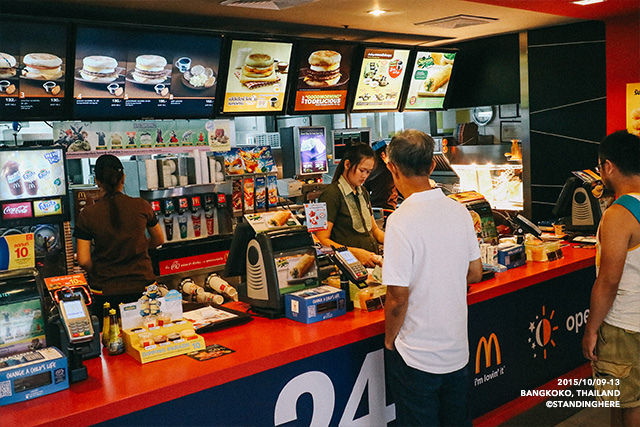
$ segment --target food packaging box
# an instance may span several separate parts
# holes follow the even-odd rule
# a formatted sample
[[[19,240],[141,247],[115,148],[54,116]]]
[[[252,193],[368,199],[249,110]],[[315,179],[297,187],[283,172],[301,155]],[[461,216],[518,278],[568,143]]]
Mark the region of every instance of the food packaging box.
[[[267,175],[268,199],[268,205],[269,209],[276,208],[278,201],[278,197],[277,176],[275,175]]]
[[[184,320],[180,320],[166,325],[153,327],[148,330],[154,338],[164,336],[167,340],[158,344],[154,343],[142,348],[138,334],[147,330],[143,328],[126,329],[123,333],[123,338],[126,352],[142,364],[172,357],[194,351],[200,350],[205,348],[205,343],[203,337],[196,334],[193,326],[191,322]],[[175,333],[181,334],[185,330],[193,333],[187,338],[182,337],[172,341],[168,339],[170,334]]]
[[[255,206],[256,212],[265,212],[267,205],[267,191],[266,176],[257,176],[255,179]]]
[[[235,216],[241,216],[243,209],[243,187],[241,178],[233,178],[232,181],[232,209]]]
[[[32,399],[69,388],[69,378],[66,358],[62,352],[53,346],[41,349],[19,353],[13,355],[0,358],[0,406]]]
[[[317,322],[346,314],[346,304],[345,293],[342,289],[337,289],[331,286],[320,286],[291,293],[285,295],[285,314],[287,318],[308,324]]]
[[[527,261],[540,262],[544,262],[551,261],[562,258],[563,256],[562,250],[558,242],[546,242],[542,243],[525,243],[525,250]]]
[[[525,264],[527,260],[526,258],[524,245],[510,244],[499,244],[497,253],[498,257],[498,263],[504,266],[509,269],[521,266]]]
[[[255,191],[254,186],[254,177],[243,178],[243,184],[244,206],[244,213],[254,213],[254,195]]]

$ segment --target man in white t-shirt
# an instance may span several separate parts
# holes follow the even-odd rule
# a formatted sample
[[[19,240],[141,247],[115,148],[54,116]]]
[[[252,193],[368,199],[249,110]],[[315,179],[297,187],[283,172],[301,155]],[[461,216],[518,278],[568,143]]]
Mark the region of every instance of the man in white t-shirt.
[[[430,136],[415,130],[407,130],[393,138],[388,148],[389,168],[399,191],[405,196],[405,200],[388,219],[385,238],[385,252],[382,279],[387,288],[385,308],[385,367],[387,382],[396,405],[396,417],[399,425],[471,425],[467,408],[468,378],[466,368],[469,358],[467,327],[467,284],[479,281],[483,275],[479,247],[470,213],[463,205],[445,196],[441,190],[432,187],[429,177],[435,165],[433,158],[434,141]]]

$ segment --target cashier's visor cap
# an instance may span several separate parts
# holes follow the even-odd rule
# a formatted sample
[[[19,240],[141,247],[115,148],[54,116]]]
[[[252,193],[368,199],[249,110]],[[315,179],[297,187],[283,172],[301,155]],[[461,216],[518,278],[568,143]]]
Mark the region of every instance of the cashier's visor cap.
[[[372,149],[377,153],[380,151],[384,150],[388,144],[388,141],[383,139],[378,141],[377,141],[372,144]]]
[[[123,166],[120,160],[115,155],[106,154],[99,157],[96,162],[95,167],[95,176],[98,181],[105,183],[112,177],[121,176],[123,170]]]

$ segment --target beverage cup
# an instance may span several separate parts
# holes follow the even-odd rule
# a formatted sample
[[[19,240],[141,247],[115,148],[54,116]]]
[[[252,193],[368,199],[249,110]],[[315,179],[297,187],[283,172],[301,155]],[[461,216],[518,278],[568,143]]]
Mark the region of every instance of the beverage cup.
[[[120,86],[118,83],[111,83],[107,86],[107,90],[108,90],[110,94],[115,95],[115,94],[117,90]]]
[[[23,176],[24,185],[26,188],[28,194],[33,196],[37,194],[38,190],[38,185],[37,174],[34,172],[29,170],[24,173]]]
[[[2,173],[5,177],[12,195],[17,196],[23,194],[23,187],[22,176],[20,172],[18,163],[10,160],[3,165],[2,169]]]
[[[213,235],[214,233],[214,215],[213,217],[214,212],[213,210],[209,210],[205,212],[205,213],[207,232],[208,235]]]
[[[276,107],[276,106],[278,102],[278,98],[274,96],[270,98],[270,103],[272,107]]]
[[[58,85],[54,82],[52,81],[48,81],[43,84],[43,87],[47,93],[50,93],[55,86]]]
[[[161,83],[157,84],[154,87],[155,92],[159,95],[162,95],[162,91],[166,88],[166,85]]]
[[[168,216],[164,218],[164,220],[166,239],[170,241],[171,240],[173,239],[173,218],[172,216]]]
[[[191,58],[187,57],[181,57],[176,61],[175,65],[181,73],[185,73],[187,71],[191,68]]]
[[[180,234],[181,239],[186,239],[187,237],[187,219],[186,215],[180,215],[178,219],[179,228]]]
[[[192,223],[195,237],[200,237],[201,233],[201,218],[200,214],[192,214],[191,219],[192,217]]]
[[[2,93],[6,91],[8,86],[10,86],[10,81],[6,80],[0,80],[0,93]]]

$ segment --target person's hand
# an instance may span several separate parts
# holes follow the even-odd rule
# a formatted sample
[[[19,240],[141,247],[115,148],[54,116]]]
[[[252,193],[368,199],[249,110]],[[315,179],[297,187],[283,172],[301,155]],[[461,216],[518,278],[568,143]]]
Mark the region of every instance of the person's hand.
[[[632,110],[630,113],[630,118],[631,120],[629,132],[636,135],[636,136],[640,136],[640,108],[638,109]]]
[[[369,267],[371,268],[377,265],[382,265],[382,256],[378,255],[374,253],[363,249],[357,248],[352,248],[351,250],[353,254],[365,267]]]
[[[589,331],[585,331],[582,342],[583,355],[588,359],[592,361],[597,361],[598,359],[595,352],[596,350],[597,338],[598,340],[597,332],[591,333]]]

